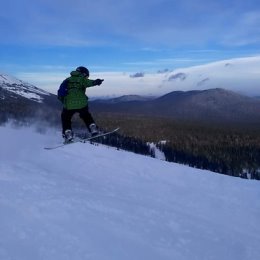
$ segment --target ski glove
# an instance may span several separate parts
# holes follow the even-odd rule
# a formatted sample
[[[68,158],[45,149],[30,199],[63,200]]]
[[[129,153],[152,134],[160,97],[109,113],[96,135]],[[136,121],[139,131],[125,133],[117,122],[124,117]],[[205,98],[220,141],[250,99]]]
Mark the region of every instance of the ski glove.
[[[101,85],[104,80],[105,79],[97,79],[93,81],[93,86],[97,85]]]

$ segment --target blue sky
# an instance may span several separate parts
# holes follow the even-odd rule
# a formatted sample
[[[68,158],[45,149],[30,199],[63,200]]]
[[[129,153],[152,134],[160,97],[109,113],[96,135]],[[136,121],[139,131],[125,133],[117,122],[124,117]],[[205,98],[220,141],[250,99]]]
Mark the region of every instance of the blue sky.
[[[255,56],[260,56],[260,2],[251,0],[221,0],[217,1],[209,0],[152,0],[148,1],[126,0],[115,1],[105,0],[86,1],[82,0],[29,0],[25,1],[15,0],[1,2],[0,17],[0,71],[9,74],[16,76],[40,87],[55,91],[60,80],[68,75],[71,70],[80,65],[86,66],[98,77],[102,77],[105,72],[117,73],[157,72],[158,70],[183,68],[226,59]]]

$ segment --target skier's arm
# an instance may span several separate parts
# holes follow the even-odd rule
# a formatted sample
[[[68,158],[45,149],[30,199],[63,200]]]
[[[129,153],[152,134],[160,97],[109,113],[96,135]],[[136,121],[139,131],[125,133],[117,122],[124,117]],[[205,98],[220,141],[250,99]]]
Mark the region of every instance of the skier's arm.
[[[95,79],[97,80],[93,80],[92,84],[94,85],[92,86],[101,85],[104,80],[105,79]]]
[[[86,79],[85,83],[84,81],[84,84],[86,88],[91,87],[98,85],[101,85],[104,80],[105,79],[97,79],[93,80],[89,79]]]

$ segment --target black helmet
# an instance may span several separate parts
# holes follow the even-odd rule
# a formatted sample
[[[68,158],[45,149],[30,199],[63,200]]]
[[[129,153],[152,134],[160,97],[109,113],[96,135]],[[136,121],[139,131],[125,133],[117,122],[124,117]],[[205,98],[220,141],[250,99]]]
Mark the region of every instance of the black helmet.
[[[82,66],[79,67],[78,68],[77,66],[76,71],[80,72],[80,73],[85,75],[88,76],[89,76],[89,70],[86,68]]]

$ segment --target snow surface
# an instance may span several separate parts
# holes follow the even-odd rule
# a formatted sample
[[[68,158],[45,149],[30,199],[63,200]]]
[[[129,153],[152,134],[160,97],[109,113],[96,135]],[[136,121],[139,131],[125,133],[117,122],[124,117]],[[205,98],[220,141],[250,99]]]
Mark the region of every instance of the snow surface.
[[[157,148],[155,143],[148,143],[148,144],[150,148],[150,150],[154,152],[154,157],[158,159],[163,160],[165,161],[166,159],[165,154],[158,148]]]
[[[107,147],[78,143],[49,151],[43,149],[44,146],[56,143],[60,138],[60,133],[49,131],[44,134],[40,134],[29,128],[14,129],[9,126],[1,126],[0,134],[0,260],[86,260],[142,260],[146,259],[163,260],[211,260],[258,260],[260,255],[260,202],[260,182],[240,179],[200,170]]]

